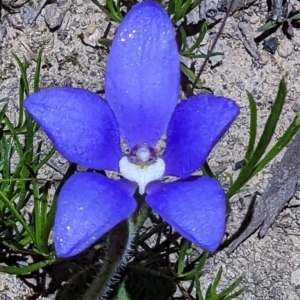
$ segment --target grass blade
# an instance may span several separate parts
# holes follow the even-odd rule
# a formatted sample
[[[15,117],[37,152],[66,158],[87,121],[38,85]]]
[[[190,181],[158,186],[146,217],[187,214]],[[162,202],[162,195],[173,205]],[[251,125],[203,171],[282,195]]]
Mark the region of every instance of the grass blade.
[[[23,227],[31,237],[34,242],[35,238],[33,233],[29,226],[28,226],[26,222],[19,213],[16,209],[11,201],[0,191],[0,198],[4,203],[7,208],[8,208],[11,213],[15,218],[17,220],[18,220]]]
[[[236,180],[233,184],[229,189],[227,193],[227,198],[230,199],[247,181],[251,179],[251,175],[257,164],[265,152],[274,134],[279,118],[280,117],[287,93],[287,89],[285,80],[283,78],[280,82],[278,91],[276,99],[272,107],[271,112],[267,120],[262,134],[260,138],[256,148],[254,151],[252,156],[248,162],[242,166],[242,168]]]
[[[272,148],[259,163],[255,168],[252,173],[251,176],[253,176],[262,170],[272,159],[276,157],[279,152],[282,151],[293,138],[296,134],[300,128],[300,114],[299,112],[289,127],[285,132],[279,139],[275,145]]]
[[[35,229],[35,233],[36,241],[35,239],[37,249],[41,252],[46,253],[48,252],[47,241],[48,241],[48,237],[44,232],[46,224],[47,218],[48,191],[50,182],[48,182],[40,189],[40,188],[36,182],[32,182],[33,187],[34,205],[34,217],[35,223],[34,225]],[[40,190],[41,190],[42,194],[40,194]]]
[[[38,172],[49,160],[54,154],[56,150],[55,149],[53,146],[51,149],[43,159],[33,168],[34,172],[34,173],[38,173]]]
[[[245,162],[249,161],[252,155],[255,145],[256,138],[257,132],[257,107],[256,102],[253,97],[248,91],[247,94],[249,103],[250,113],[250,127],[249,140],[247,150],[245,157]]]
[[[201,42],[202,42],[205,35],[208,29],[208,25],[207,22],[204,22],[201,27],[200,30],[199,34],[193,46],[185,51],[181,53],[181,54],[185,56],[189,56],[191,54],[199,47]]]
[[[22,267],[12,266],[0,266],[0,272],[4,272],[8,274],[21,275],[31,273],[45,267],[45,266],[49,265],[54,262],[54,259],[49,259],[51,260],[42,261],[37,263],[31,264],[27,266]]]
[[[180,65],[181,70],[187,77],[191,82],[195,82],[196,78],[196,76],[187,66],[182,63]],[[196,83],[196,87],[200,89],[202,88],[202,84],[199,78],[198,81]]]
[[[186,253],[187,251],[190,247],[190,242],[186,241],[188,240],[183,240],[183,243],[180,248],[179,257],[177,262],[178,266],[177,271],[177,275],[181,276],[180,275],[182,274],[185,267],[186,266],[185,261]]]
[[[280,83],[278,93],[274,104],[272,107],[271,112],[269,116],[265,125],[264,130],[261,136],[257,146],[254,152],[252,157],[249,162],[250,166],[255,166],[265,152],[274,134],[279,118],[281,114],[287,93],[287,90],[286,83],[283,78]]]
[[[27,61],[25,60],[23,64],[16,54],[12,53],[12,55],[16,61],[18,65],[19,69],[21,73],[21,79],[24,85],[24,90],[27,97],[29,94],[29,86],[26,72],[27,68]]]
[[[41,66],[43,50],[41,49],[39,52],[37,60],[36,64],[37,63],[34,76],[34,92],[37,92],[39,90],[40,76]]]

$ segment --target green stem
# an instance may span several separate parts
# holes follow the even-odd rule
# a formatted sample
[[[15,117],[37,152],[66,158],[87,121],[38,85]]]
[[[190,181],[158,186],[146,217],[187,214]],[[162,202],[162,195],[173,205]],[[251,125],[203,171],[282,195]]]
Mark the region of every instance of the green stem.
[[[136,211],[129,219],[118,224],[109,234],[108,239],[108,249],[104,263],[99,273],[95,278],[81,300],[107,300],[110,293],[115,284],[120,280],[121,273],[127,265],[132,256],[132,251],[133,253],[135,239],[139,229],[142,225],[147,217],[148,213],[148,209],[145,207],[140,208],[142,209]]]

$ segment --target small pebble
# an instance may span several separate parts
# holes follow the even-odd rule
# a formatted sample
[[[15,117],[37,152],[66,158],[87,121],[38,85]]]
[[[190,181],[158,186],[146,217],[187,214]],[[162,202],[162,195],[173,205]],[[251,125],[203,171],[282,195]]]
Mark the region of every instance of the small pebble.
[[[299,286],[300,284],[300,268],[298,268],[298,269],[292,272],[291,275],[291,283],[295,285],[295,286]]]
[[[266,51],[270,52],[271,54],[275,54],[276,51],[278,47],[278,38],[276,37],[270,37],[272,38],[266,39],[263,43],[263,49]]]
[[[250,24],[257,24],[260,20],[260,19],[257,15],[253,15],[249,20]]]
[[[95,25],[92,24],[88,26],[86,30],[86,32],[90,35],[91,35],[95,32],[96,28]]]
[[[57,4],[50,4],[45,7],[45,20],[50,29],[54,29],[60,27],[60,24],[61,26],[65,14],[63,10],[61,10]]]
[[[70,28],[75,29],[79,27],[80,25],[81,24],[77,21],[73,21],[70,25]]]
[[[285,58],[289,56],[293,53],[293,42],[287,39],[280,43],[280,44],[278,48],[278,54],[283,58]]]
[[[243,160],[236,162],[234,166],[234,171],[236,171],[240,169],[241,169],[242,165],[243,167],[244,160]]]
[[[0,41],[1,41],[6,37],[7,33],[7,29],[4,25],[0,25]]]
[[[269,59],[270,55],[264,51],[260,51],[260,64],[262,65],[266,65],[269,61]]]

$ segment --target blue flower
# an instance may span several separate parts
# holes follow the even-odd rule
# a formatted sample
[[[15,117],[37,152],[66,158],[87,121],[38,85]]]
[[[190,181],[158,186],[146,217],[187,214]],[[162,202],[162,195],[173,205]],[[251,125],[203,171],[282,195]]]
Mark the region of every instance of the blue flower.
[[[134,6],[126,16],[117,31],[108,59],[106,73],[106,100],[88,90],[66,87],[57,87],[41,91],[29,96],[24,103],[25,108],[51,140],[56,148],[65,158],[86,168],[117,171],[124,179],[114,180],[93,172],[78,172],[65,183],[59,195],[54,227],[55,245],[57,257],[70,257],[83,251],[117,224],[131,215],[137,206],[134,196],[136,188],[143,194],[148,205],[185,238],[206,250],[215,251],[221,241],[225,230],[226,200],[223,189],[216,180],[205,176],[190,176],[202,166],[211,150],[227,130],[239,112],[239,108],[232,100],[217,96],[201,94],[178,103],[180,84],[180,59],[175,39],[174,29],[166,12],[160,5],[150,1],[144,1]],[[161,157],[155,147],[164,134],[166,134],[166,148]],[[130,150],[128,155],[123,154],[120,141],[121,137]],[[177,176],[174,182],[161,182],[161,176]]]

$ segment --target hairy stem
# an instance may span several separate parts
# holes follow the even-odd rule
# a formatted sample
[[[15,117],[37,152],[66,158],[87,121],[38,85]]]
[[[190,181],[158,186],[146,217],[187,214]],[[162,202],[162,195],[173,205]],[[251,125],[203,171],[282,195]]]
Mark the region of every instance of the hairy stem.
[[[95,278],[81,300],[107,300],[114,287],[120,280],[123,271],[131,259],[134,248],[134,244],[137,233],[139,229],[144,222],[148,214],[148,210],[146,207],[142,208],[135,213],[127,220],[120,223],[109,233],[107,251],[106,257],[99,273]]]

